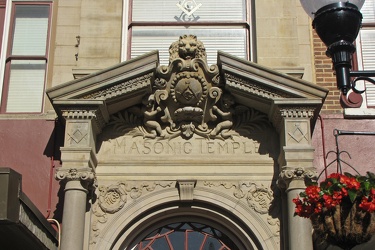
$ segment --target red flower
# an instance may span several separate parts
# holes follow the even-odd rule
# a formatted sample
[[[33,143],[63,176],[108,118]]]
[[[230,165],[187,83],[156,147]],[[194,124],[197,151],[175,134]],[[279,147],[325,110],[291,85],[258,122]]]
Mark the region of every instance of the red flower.
[[[306,187],[305,191],[309,199],[309,200],[314,201],[318,201],[320,197],[319,191],[320,193],[320,187],[313,185],[314,186],[310,186]]]
[[[325,209],[332,210],[338,205],[345,203],[351,203],[355,205],[360,200],[359,208],[367,212],[375,212],[375,174],[369,173],[365,176],[358,176],[354,177],[349,174],[345,174],[333,173],[324,181],[318,187],[317,183],[312,183],[312,185],[306,187],[305,191],[299,194],[301,195],[292,200],[295,205],[295,215],[302,217],[308,218],[315,214],[322,214]]]
[[[339,180],[341,175],[338,173],[334,173],[330,174],[327,178],[328,179],[332,178],[330,179],[335,179]]]
[[[366,197],[363,197],[361,203],[359,205],[360,208],[368,212],[374,212],[375,210],[375,199],[370,198],[370,199]]]

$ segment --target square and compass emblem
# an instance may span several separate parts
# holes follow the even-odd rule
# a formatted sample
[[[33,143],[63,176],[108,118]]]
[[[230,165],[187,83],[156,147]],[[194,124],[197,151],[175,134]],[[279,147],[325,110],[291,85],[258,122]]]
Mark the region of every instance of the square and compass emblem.
[[[182,11],[180,16],[179,17],[175,16],[175,19],[178,21],[182,21],[186,22],[197,21],[199,18],[199,16],[195,17],[194,14],[202,5],[202,3],[198,3],[198,5],[195,0],[182,0],[184,1],[180,1],[176,4],[178,8]]]
[[[201,3],[197,4],[195,0],[183,0],[176,4],[188,17],[191,17],[195,11],[199,9],[202,5]]]

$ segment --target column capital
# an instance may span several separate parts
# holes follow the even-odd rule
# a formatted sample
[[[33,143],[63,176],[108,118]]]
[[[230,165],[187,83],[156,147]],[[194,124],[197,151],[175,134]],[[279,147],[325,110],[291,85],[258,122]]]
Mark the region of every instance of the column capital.
[[[306,179],[311,180],[313,180],[317,178],[317,173],[315,169],[316,168],[305,168],[300,167],[296,168],[286,168],[282,169],[279,175],[278,186],[280,187],[278,188],[290,190],[291,189],[304,189],[305,187],[305,181]]]
[[[60,180],[64,180],[71,181],[76,180],[92,182],[95,178],[95,174],[91,168],[66,168],[62,167],[56,170],[56,179]]]
[[[104,101],[100,100],[54,100],[53,104],[57,111],[59,116],[63,118],[65,122],[66,121],[91,121],[93,129],[95,134],[99,134],[109,119],[109,114],[106,106]]]
[[[307,100],[299,98],[289,98],[287,99],[278,99],[273,101],[272,108],[270,115],[270,119],[275,126],[278,132],[282,132],[284,125],[285,120],[299,119],[308,120],[310,124],[310,120],[315,121],[322,104],[322,101],[318,99],[309,99]]]
[[[95,172],[90,168],[66,168],[62,167],[58,169],[57,170],[55,176],[56,179],[60,181],[70,182],[71,181],[79,181],[86,192],[89,187],[93,185],[95,186],[96,179]]]

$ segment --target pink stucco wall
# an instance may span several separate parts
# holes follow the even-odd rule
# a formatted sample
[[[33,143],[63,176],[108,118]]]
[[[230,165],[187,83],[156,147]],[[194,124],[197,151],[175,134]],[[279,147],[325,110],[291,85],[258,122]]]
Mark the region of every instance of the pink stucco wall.
[[[51,177],[50,173],[51,165],[51,159],[55,142],[54,131],[55,121],[37,120],[19,120],[0,120],[0,167],[9,167],[22,174],[22,190],[46,217],[48,214],[49,192],[49,188]],[[49,217],[52,217],[58,201],[57,193],[59,189],[59,185],[52,175],[51,214]],[[56,168],[59,164],[59,161],[55,161]]]
[[[313,135],[313,145],[315,148],[315,159],[314,164],[320,173],[324,168],[324,156],[323,151],[325,145],[326,154],[330,151],[336,151],[335,137],[333,134],[334,129],[350,131],[358,131],[375,132],[375,120],[367,119],[343,119],[343,114],[339,114],[335,115],[322,115],[320,119],[317,121]],[[375,136],[343,135],[338,136],[339,147],[340,151],[347,151],[351,157],[344,153],[341,154],[341,159],[352,165],[360,174],[364,174],[368,171],[375,172]],[[334,160],[335,160],[336,154],[331,152],[326,160],[326,164],[328,164]],[[356,173],[344,164],[342,164],[344,172],[349,172],[354,174]],[[337,166],[334,162],[328,170],[329,173],[335,172]]]

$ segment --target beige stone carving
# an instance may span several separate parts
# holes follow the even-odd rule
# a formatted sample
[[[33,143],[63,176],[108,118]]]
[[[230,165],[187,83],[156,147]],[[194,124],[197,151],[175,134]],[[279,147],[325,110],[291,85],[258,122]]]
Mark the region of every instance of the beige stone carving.
[[[278,186],[283,189],[288,188],[290,182],[294,179],[302,180],[304,179],[308,179],[312,180],[317,178],[317,173],[315,168],[303,169],[305,168],[286,168],[281,171],[279,175]]]
[[[127,200],[127,195],[124,189],[119,185],[112,185],[108,187],[100,186],[99,188],[100,194],[98,198],[99,200],[99,205],[102,210],[103,211],[107,213],[114,213],[120,210],[125,204]]]
[[[288,121],[286,126],[286,130],[288,137],[289,145],[292,144],[307,144],[307,146],[310,142],[309,127],[308,129],[309,123],[306,121]]]
[[[115,85],[110,88],[91,93],[87,95],[80,97],[83,99],[107,99],[122,95],[135,90],[144,88],[150,85],[151,80],[153,76],[153,73],[149,73],[144,75]]]
[[[198,40],[196,36],[194,35],[182,35],[184,36],[180,36],[179,40],[171,44],[170,48],[169,49],[170,59],[169,57],[170,62],[177,58],[188,59],[199,58],[205,61],[206,61],[206,53],[205,48],[202,42]]]
[[[62,168],[57,169],[55,177],[59,180],[64,180],[69,181],[78,180],[82,181],[93,182],[95,179],[95,175],[92,169],[90,168],[66,168],[62,167]]]
[[[116,130],[123,133],[129,133],[135,136],[143,136],[144,138],[171,139],[180,136],[189,139],[196,135],[209,139],[225,139],[237,135],[242,126],[248,126],[241,131],[248,131],[250,122],[260,125],[263,121],[263,126],[270,126],[267,117],[261,113],[236,103],[235,97],[223,89],[224,83],[220,82],[218,65],[207,66],[205,48],[195,35],[185,35],[170,46],[170,62],[168,66],[161,66],[157,68],[155,80],[153,84],[153,92],[144,96],[142,104],[131,107],[112,116],[109,125],[113,125]]]
[[[205,181],[203,186],[207,186],[211,187],[216,186],[221,186],[227,189],[235,188],[233,194],[236,198],[240,199],[245,198],[247,201],[248,205],[252,208],[257,212],[261,214],[268,214],[269,210],[273,197],[273,193],[271,189],[266,187],[263,184],[259,185],[253,182],[239,182],[237,183],[221,181],[222,182],[213,182]]]
[[[109,219],[109,215],[114,214],[122,209],[126,204],[128,194],[130,198],[135,199],[139,198],[143,194],[144,190],[150,192],[154,191],[157,187],[166,188],[170,187],[174,187],[175,181],[161,181],[149,182],[143,181],[145,182],[120,182],[107,186],[102,185],[98,187],[99,193],[97,201],[92,207],[92,213],[94,216],[92,222],[91,229],[90,244],[96,244],[97,240],[96,240],[100,233],[100,224],[105,224]]]
[[[185,202],[189,202],[193,201],[194,196],[193,195],[194,188],[196,183],[196,181],[192,180],[188,181],[177,181],[179,189],[180,200]]]
[[[86,122],[76,122],[74,123],[68,123],[66,129],[66,134],[67,136],[65,146],[69,146],[88,145],[88,138],[89,124]]]
[[[245,199],[249,207],[259,214],[272,228],[276,236],[279,234],[279,230],[280,222],[278,217],[281,210],[273,211],[272,202],[274,198],[274,194],[271,188],[267,187],[262,184],[258,184],[254,182],[246,181],[233,182],[227,181],[204,181],[202,185],[209,187],[222,187],[228,190],[234,189],[233,196],[241,200]]]

